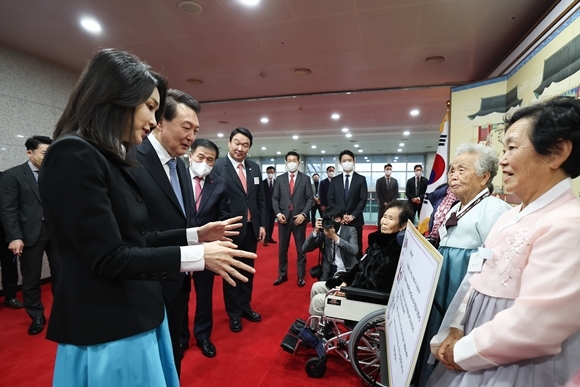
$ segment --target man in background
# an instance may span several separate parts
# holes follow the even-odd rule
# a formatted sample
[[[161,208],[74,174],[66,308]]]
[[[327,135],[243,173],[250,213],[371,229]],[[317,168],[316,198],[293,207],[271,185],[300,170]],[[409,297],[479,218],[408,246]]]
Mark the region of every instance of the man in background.
[[[231,239],[238,249],[255,253],[257,249],[257,243],[264,240],[266,235],[265,227],[267,223],[266,218],[266,204],[259,164],[246,159],[253,142],[253,136],[247,128],[239,127],[231,132],[228,143],[228,155],[216,161],[213,171],[226,180],[231,212],[232,216],[243,216],[241,222],[243,226],[237,230],[239,234]],[[224,281],[223,286],[225,308],[230,320],[230,331],[239,333],[242,329],[242,317],[252,322],[261,322],[261,315],[253,310],[251,306],[254,274],[243,271],[239,272],[248,278],[248,283],[235,279],[236,284],[235,288]],[[254,268],[254,260],[240,258],[239,260]]]
[[[415,211],[415,217],[417,218],[420,214],[421,209],[425,193],[427,188],[428,182],[426,178],[422,177],[422,165],[414,165],[414,172],[415,176],[409,179],[406,184],[406,196]]]
[[[60,262],[56,246],[52,243],[44,220],[43,211],[38,188],[38,174],[45,154],[52,141],[48,136],[34,136],[27,139],[25,143],[29,160],[25,163],[6,170],[3,174],[0,184],[0,207],[1,219],[9,249],[14,258],[19,257],[22,277],[22,290],[24,307],[32,322],[28,330],[28,334],[35,335],[42,332],[46,323],[46,319],[44,315],[44,306],[41,300],[41,277],[43,257],[46,251],[52,279],[52,290],[54,294],[60,268]]]
[[[380,228],[381,219],[384,214],[386,206],[392,201],[397,199],[399,187],[398,186],[398,181],[393,177],[391,177],[392,173],[392,165],[387,163],[384,167],[385,176],[384,176],[376,180],[376,190],[379,210],[378,215],[378,225]]]
[[[334,166],[328,166],[326,169],[327,178],[322,180],[319,187],[319,193],[320,209],[322,213],[325,211],[328,205],[328,192],[330,183],[335,174],[335,170]]]
[[[314,197],[313,200],[313,204],[311,210],[311,214],[310,214],[312,226],[315,227],[316,217],[317,210],[321,217],[322,213],[320,207],[319,191],[320,181],[320,176],[316,173],[312,175],[312,189]]]
[[[266,228],[266,236],[263,245],[267,247],[269,243],[275,244],[277,243],[273,238],[273,231],[276,215],[272,206],[272,197],[274,186],[276,183],[275,174],[276,176],[276,171],[274,166],[270,166],[266,168],[267,178],[263,180],[262,184],[264,191],[266,206],[266,217],[267,221]]]

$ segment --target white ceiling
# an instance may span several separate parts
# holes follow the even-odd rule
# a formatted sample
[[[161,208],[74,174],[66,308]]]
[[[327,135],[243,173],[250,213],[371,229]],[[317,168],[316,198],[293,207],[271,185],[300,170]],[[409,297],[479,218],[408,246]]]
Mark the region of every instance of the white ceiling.
[[[365,154],[395,153],[399,143],[404,141],[403,153],[433,152],[436,147],[439,125],[446,109],[450,86],[482,80],[495,68],[558,1],[552,0],[263,0],[256,6],[248,7],[235,0],[195,0],[204,9],[200,15],[189,15],[178,9],[177,0],[0,0],[0,43],[35,55],[80,72],[95,50],[106,47],[120,47],[133,52],[167,77],[171,87],[186,91],[202,103],[201,136],[216,140],[223,149],[226,140],[217,138],[218,131],[227,135],[236,126],[246,126],[255,136],[252,156],[270,155],[295,149],[302,154],[318,155],[324,149],[327,155],[335,154],[357,142]],[[90,16],[99,21],[103,29],[99,35],[88,34],[79,24],[82,16]],[[434,55],[446,56],[446,62],[434,65],[424,64],[424,58]],[[297,75],[292,71],[299,66],[312,69],[311,75]],[[187,84],[187,78],[201,79],[202,85]],[[348,127],[353,137],[346,139],[342,127]],[[415,108],[421,111],[415,118],[408,113]],[[330,119],[333,112],[341,114],[340,120]],[[266,125],[259,121],[265,115],[270,119]],[[406,129],[412,133],[407,138],[402,134]]]

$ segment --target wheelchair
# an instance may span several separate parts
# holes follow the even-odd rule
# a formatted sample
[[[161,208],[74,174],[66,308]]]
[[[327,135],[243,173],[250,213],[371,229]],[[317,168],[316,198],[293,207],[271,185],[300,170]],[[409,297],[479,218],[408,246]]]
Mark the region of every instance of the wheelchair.
[[[326,294],[324,316],[311,315],[307,321],[297,319],[289,329],[281,344],[282,349],[294,355],[300,347],[312,348],[316,350],[318,356],[308,360],[305,366],[305,370],[309,377],[320,378],[325,374],[328,355],[333,352],[345,360],[350,362],[356,373],[368,384],[374,386],[388,386],[386,351],[381,351],[386,342],[385,321],[385,311],[388,303],[389,293],[349,287],[343,287],[339,289],[332,289]],[[344,293],[345,297],[337,295],[338,291]]]

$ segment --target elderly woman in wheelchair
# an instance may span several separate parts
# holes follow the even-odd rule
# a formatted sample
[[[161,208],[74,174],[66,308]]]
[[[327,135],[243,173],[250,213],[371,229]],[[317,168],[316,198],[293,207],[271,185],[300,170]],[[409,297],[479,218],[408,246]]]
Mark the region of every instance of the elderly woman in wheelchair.
[[[342,357],[352,362],[356,372],[369,382],[377,381],[369,375],[367,364],[360,364],[361,340],[366,344],[363,350],[369,352],[370,357],[376,356],[378,347],[377,332],[384,328],[384,312],[388,300],[388,296],[394,281],[407,221],[413,219],[414,211],[407,201],[395,200],[388,205],[381,221],[380,230],[369,235],[367,252],[356,265],[349,271],[336,274],[333,278],[313,284],[311,292],[311,300],[309,310],[311,315],[307,322],[298,319],[291,327],[282,344],[282,348],[293,354],[300,344],[316,349],[318,356],[307,363],[306,370],[310,377],[322,377],[325,371],[326,354],[334,350]],[[377,341],[377,348],[368,348],[373,346],[373,341]],[[371,369],[378,372],[376,365]]]

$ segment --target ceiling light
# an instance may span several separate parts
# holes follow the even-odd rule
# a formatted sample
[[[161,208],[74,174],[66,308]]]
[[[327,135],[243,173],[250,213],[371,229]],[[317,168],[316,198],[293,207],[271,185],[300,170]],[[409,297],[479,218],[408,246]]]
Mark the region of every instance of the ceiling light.
[[[415,116],[419,115],[419,111],[418,109],[415,109],[411,110],[410,114],[413,116]]]
[[[279,151],[275,152],[279,155],[282,153]]]
[[[370,162],[371,161],[367,159],[366,162]]]
[[[436,55],[434,56],[430,56],[424,59],[423,62],[426,64],[434,65],[435,64],[439,64],[443,62],[447,59],[445,56],[440,55]]]
[[[272,162],[276,160],[273,158],[271,158],[270,161],[272,161]]]
[[[359,148],[359,144],[354,144],[355,149],[356,148]]]
[[[1,147],[2,151],[6,151],[6,148],[2,148]]]
[[[101,27],[97,21],[93,19],[91,19],[85,18],[87,19],[82,19],[80,23],[81,23],[82,27],[86,29],[88,31],[96,34],[101,32]]]
[[[318,147],[316,145],[312,145],[311,147],[312,149],[316,149]]]
[[[299,136],[297,135],[295,135],[291,137],[295,140],[299,138]]]
[[[261,150],[266,150],[266,147],[261,147]]]
[[[268,123],[269,121],[270,120],[266,117],[262,117],[260,121],[263,123]]]
[[[322,154],[326,153],[325,150],[321,150],[321,153],[324,153]]]
[[[340,115],[336,113],[335,113],[331,115],[331,118],[335,120],[338,120],[340,117]]]
[[[218,133],[217,136],[221,138],[222,137],[225,135],[222,133]]]
[[[401,147],[405,145],[404,143],[399,143],[399,147],[400,145]]]
[[[313,72],[312,69],[308,68],[297,68],[293,69],[293,71],[296,75],[309,75]]]
[[[346,92],[346,95],[350,95],[352,93],[350,92]]]
[[[361,153],[364,151],[361,149],[359,149],[358,152]]]
[[[403,135],[407,136],[411,134],[410,133],[409,131],[405,131],[404,133],[403,131]]]
[[[343,129],[342,127],[342,132],[347,132],[350,130],[346,127],[344,127]]]
[[[16,135],[16,137],[21,138],[25,137],[23,136],[25,135]]]
[[[204,81],[200,79],[193,78],[189,78],[185,81],[189,84],[194,85],[203,85],[204,83]],[[221,120],[220,123],[222,123]]]
[[[396,152],[402,152],[402,149],[400,148],[396,150],[398,151]]]
[[[368,159],[368,156],[365,156],[364,159]]]
[[[180,1],[177,5],[178,8],[185,13],[192,15],[197,15],[202,14],[204,10],[202,6],[195,2],[194,1],[184,0],[185,1]]]
[[[241,3],[245,5],[253,6],[257,5],[260,1],[261,0],[240,0]]]
[[[348,138],[352,137],[352,134],[351,133],[347,133],[346,136]]]

